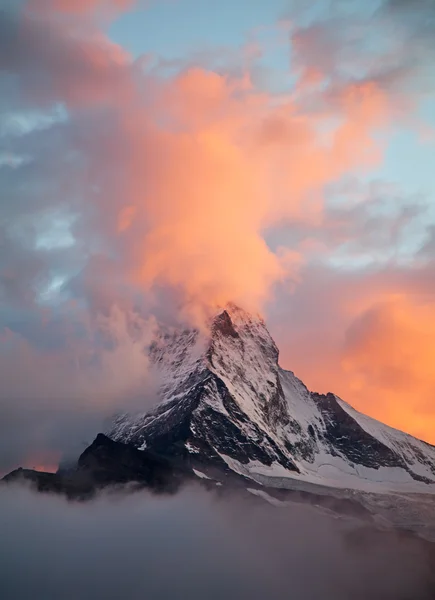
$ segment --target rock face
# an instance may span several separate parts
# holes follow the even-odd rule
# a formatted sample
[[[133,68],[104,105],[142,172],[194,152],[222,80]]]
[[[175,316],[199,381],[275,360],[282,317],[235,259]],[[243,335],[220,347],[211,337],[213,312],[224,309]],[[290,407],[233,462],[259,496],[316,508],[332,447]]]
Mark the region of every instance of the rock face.
[[[114,440],[173,459],[180,459],[193,466],[238,473],[251,478],[291,478],[309,482],[342,487],[374,486],[411,491],[422,490],[435,483],[435,448],[402,432],[395,430],[360,413],[333,394],[322,395],[310,392],[292,372],[283,370],[278,363],[278,350],[262,319],[232,305],[214,318],[208,337],[195,330],[186,330],[163,334],[150,350],[151,358],[164,380],[159,406],[151,413],[118,416],[107,434]]]
[[[60,493],[75,499],[87,499],[97,491],[109,486],[131,484],[146,488],[158,493],[173,492],[177,490],[180,483],[187,474],[182,465],[173,464],[166,459],[149,452],[139,451],[133,446],[114,441],[99,433],[93,443],[83,452],[74,468],[60,470],[56,473],[47,473],[24,469],[18,469],[5,476],[2,481],[6,483],[24,482],[36,487],[38,491]]]

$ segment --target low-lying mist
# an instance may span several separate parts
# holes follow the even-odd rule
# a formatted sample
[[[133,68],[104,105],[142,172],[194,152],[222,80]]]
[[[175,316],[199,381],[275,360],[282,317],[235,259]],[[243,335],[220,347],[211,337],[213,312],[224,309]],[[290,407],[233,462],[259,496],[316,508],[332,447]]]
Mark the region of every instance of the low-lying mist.
[[[146,493],[101,495],[91,502],[71,503],[60,497],[38,494],[22,486],[6,486],[0,490],[0,568],[1,596],[3,600],[97,600],[101,599],[150,600],[182,599],[203,600],[233,599],[358,600],[428,600],[435,597],[430,580],[430,565],[424,549],[417,541],[393,535],[349,534],[349,522],[322,513],[314,507],[299,505],[282,508],[273,507],[254,498],[250,501],[238,496],[218,497],[214,493],[192,487],[170,497],[157,497]]]

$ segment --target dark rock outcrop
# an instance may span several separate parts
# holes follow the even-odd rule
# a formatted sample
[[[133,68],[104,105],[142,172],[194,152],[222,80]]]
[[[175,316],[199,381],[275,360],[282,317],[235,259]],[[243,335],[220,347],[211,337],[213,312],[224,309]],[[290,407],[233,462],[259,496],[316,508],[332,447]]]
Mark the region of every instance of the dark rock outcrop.
[[[16,483],[28,483],[39,491],[65,494],[68,498],[81,499],[88,498],[100,490],[110,487],[129,484],[136,488],[145,488],[156,493],[172,493],[177,491],[183,480],[190,475],[186,466],[180,463],[172,462],[165,458],[150,452],[137,450],[133,446],[114,441],[100,433],[93,442],[80,456],[75,467],[60,470],[56,473],[48,473],[24,469],[18,469],[10,473],[3,478],[2,482],[7,484]]]

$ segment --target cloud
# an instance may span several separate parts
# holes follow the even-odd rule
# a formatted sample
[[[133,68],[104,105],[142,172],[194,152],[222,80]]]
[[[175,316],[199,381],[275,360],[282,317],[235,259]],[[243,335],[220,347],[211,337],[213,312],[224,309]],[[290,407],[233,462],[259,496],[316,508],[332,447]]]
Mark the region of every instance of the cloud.
[[[343,368],[352,373],[353,383],[356,393],[361,395],[361,389],[366,397],[376,397],[378,402],[384,405],[383,409],[387,421],[396,420],[399,427],[407,429],[411,427],[418,429],[426,436],[432,435],[432,428],[435,416],[432,401],[435,390],[435,379],[432,367],[433,349],[435,345],[435,303],[431,301],[414,302],[405,296],[400,296],[373,306],[361,315],[352,325],[347,334],[344,349]],[[398,411],[398,406],[407,408]]]
[[[107,315],[100,312],[91,317],[70,306],[67,314],[61,316],[57,323],[37,324],[32,339],[8,330],[3,331],[0,337],[0,377],[2,381],[0,396],[0,472],[4,473],[20,465],[48,468],[55,467],[60,461],[75,458],[105,426],[107,420],[120,411],[144,413],[151,409],[157,402],[158,379],[148,360],[147,349],[153,338],[155,327],[154,319],[144,320],[139,314],[124,311],[113,305]]]
[[[112,11],[112,15],[119,11],[120,12],[132,7],[136,2],[136,0],[41,0],[35,8],[31,7],[38,12],[48,12],[53,10],[68,14],[85,14],[97,10]]]
[[[431,209],[430,198],[417,194],[403,194],[397,185],[383,181],[373,180],[367,183],[350,176],[329,186],[325,192],[326,201],[323,213],[316,222],[286,221],[268,233],[269,243],[280,244],[299,249],[306,259],[352,268],[367,266],[381,268],[393,264],[402,264],[407,261],[419,262],[417,256],[421,256],[420,262],[427,253],[426,247],[430,246],[431,222]]]
[[[435,255],[435,225],[429,225],[426,238],[424,244],[420,250],[420,254],[429,258],[429,259]]]
[[[63,128],[63,143],[69,146],[70,161],[84,165],[74,184],[83,198],[77,210],[94,212],[91,227],[120,253],[120,262],[135,282],[148,290],[157,284],[181,289],[190,303],[222,304],[229,299],[256,307],[269,298],[274,283],[287,276],[280,254],[272,252],[263,239],[263,229],[282,219],[301,215],[311,220],[322,208],[322,188],[351,169],[369,168],[379,162],[381,154],[373,133],[387,124],[390,107],[384,92],[373,82],[351,82],[336,92],[333,103],[320,91],[322,113],[306,115],[297,97],[277,100],[252,88],[248,74],[241,77],[228,76],[200,68],[188,68],[168,81],[146,73],[84,17],[78,21],[59,21],[27,13],[21,25],[20,42],[13,35],[2,52],[8,68],[16,71],[28,97],[36,99],[43,88],[46,102],[64,102],[70,118]],[[126,206],[134,217],[125,225]],[[60,175],[66,174],[67,164],[60,166]],[[48,27],[50,44],[46,43]]]
[[[293,599],[330,598],[336,600],[352,597],[388,600],[411,596],[417,600],[431,598],[430,556],[418,541],[394,535],[375,535],[371,530],[362,530],[350,520],[343,523],[302,504],[280,509],[233,495],[219,498],[195,488],[187,489],[173,497],[155,497],[144,494],[101,496],[94,501],[85,503],[69,503],[61,498],[36,494],[21,488],[8,487],[0,490],[1,504],[0,525],[4,533],[0,546],[0,570],[4,599],[24,600],[37,594],[47,600],[58,597],[61,588],[73,597],[98,599],[124,597],[134,599],[146,596],[157,600],[176,597],[203,598],[283,598],[291,591]]]
[[[127,53],[107,38],[94,23],[84,20],[58,20],[55,13],[48,11],[34,14],[29,10],[5,10],[0,13],[0,67],[18,77],[19,92],[33,107],[40,105],[46,108],[56,102],[66,102],[73,106],[81,106],[104,105],[113,103],[113,95],[119,94],[127,98],[131,92],[130,72],[126,67],[129,62]]]
[[[339,85],[343,81],[351,79],[376,81],[384,90],[389,90],[398,104],[405,107],[433,90],[434,80],[431,66],[434,48],[432,35],[434,15],[433,4],[430,0],[407,1],[403,0],[382,0],[378,2],[361,2],[354,0],[345,3],[340,0],[330,2],[319,2],[316,18],[302,5],[292,27],[292,36],[294,52],[294,67],[300,70],[304,79],[323,80],[327,78]],[[294,14],[294,8],[289,16]]]
[[[341,100],[343,120],[331,133],[331,139],[323,145],[317,130],[319,123],[306,118],[291,100],[277,109],[270,106],[270,100],[258,95],[241,80],[234,80],[199,69],[190,69],[165,86],[160,95],[159,109],[152,123],[144,122],[141,114],[131,112],[124,123],[129,132],[122,139],[133,146],[125,172],[130,206],[134,206],[135,222],[125,233],[128,264],[145,287],[158,283],[182,288],[190,300],[207,304],[222,304],[230,299],[256,308],[269,297],[274,283],[286,276],[279,253],[273,253],[264,241],[263,230],[278,220],[298,216],[312,220],[320,212],[322,187],[349,169],[378,163],[379,154],[370,133],[384,118],[386,106],[375,90],[356,86],[345,90]],[[307,198],[320,195],[312,204],[311,214],[307,207]],[[154,126],[165,120],[172,125],[169,129]],[[126,213],[120,212],[120,223]]]

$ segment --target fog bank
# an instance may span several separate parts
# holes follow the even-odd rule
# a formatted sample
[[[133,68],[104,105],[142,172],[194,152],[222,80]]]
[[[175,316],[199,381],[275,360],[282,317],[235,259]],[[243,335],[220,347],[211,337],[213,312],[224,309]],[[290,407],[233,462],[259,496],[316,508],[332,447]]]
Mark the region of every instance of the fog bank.
[[[180,598],[220,600],[233,598],[311,600],[317,599],[426,600],[434,597],[430,590],[430,566],[420,544],[394,537],[376,540],[370,535],[347,535],[348,524],[319,512],[316,508],[300,505],[281,509],[264,504],[253,498],[252,502],[237,497],[222,499],[200,489],[190,488],[173,497],[157,497],[142,493],[131,495],[103,495],[89,503],[69,503],[62,498],[37,494],[23,487],[9,486],[0,490],[0,566],[1,596],[4,600],[64,600],[135,599],[163,600]]]

